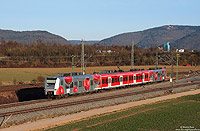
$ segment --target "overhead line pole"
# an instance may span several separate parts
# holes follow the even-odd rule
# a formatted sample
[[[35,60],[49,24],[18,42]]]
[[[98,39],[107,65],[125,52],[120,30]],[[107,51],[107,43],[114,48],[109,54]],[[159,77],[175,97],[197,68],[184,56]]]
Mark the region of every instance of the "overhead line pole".
[[[156,42],[156,70],[158,67],[158,44]]]
[[[135,68],[134,67],[134,42],[133,40],[132,44],[131,57],[131,69]]]
[[[178,60],[179,54],[177,54],[177,65],[176,78],[176,82],[178,82]]]
[[[74,55],[72,55],[72,74],[74,70]]]
[[[173,69],[174,63],[173,56],[174,58],[173,54],[174,56],[173,51],[171,48],[171,81],[172,91],[173,89],[173,71],[174,73]]]
[[[82,47],[81,60],[82,73],[84,76],[85,72],[84,59],[84,41],[82,39]]]

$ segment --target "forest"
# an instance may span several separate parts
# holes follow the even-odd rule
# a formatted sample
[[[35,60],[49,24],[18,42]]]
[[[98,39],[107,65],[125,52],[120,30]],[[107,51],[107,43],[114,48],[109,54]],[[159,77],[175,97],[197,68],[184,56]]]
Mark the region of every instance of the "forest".
[[[0,44],[0,68],[30,68],[45,67],[43,68],[52,67],[72,67],[72,55],[74,59],[74,66],[79,67],[81,66],[81,45],[77,45],[67,44],[63,45],[55,43],[51,44],[45,43],[41,40],[38,41],[31,44],[24,44],[13,41],[9,41],[7,42],[1,39]],[[85,44],[85,64],[88,68],[88,66],[122,66],[131,64],[131,46],[116,45],[106,46],[96,44],[92,45]],[[158,51],[159,61],[159,65],[167,65],[171,64],[171,59],[170,61],[171,53],[159,50],[155,47],[147,48],[140,48],[136,46],[134,48],[134,65],[155,65],[156,61],[156,50]],[[193,66],[200,65],[200,51],[192,52],[187,49],[184,53],[179,53],[179,65],[184,65],[189,64]],[[173,54],[174,64],[176,64],[176,60],[177,58],[175,50]]]

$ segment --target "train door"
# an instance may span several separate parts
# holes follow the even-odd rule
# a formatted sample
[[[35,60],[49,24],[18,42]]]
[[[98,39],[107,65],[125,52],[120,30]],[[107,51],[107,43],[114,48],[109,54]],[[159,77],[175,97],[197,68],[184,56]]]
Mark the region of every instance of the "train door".
[[[144,77],[145,79],[144,74],[144,73],[142,73],[142,83],[144,83]]]
[[[123,80],[122,82],[123,76],[120,76],[120,85],[123,85]]]
[[[162,73],[162,80],[165,80],[165,70],[163,68]]]
[[[158,77],[158,73],[159,72],[155,71],[154,80],[157,81]]]
[[[70,94],[74,94],[78,92],[78,80],[75,78],[74,78],[71,84],[70,89]]]
[[[63,88],[64,93],[62,94],[65,94],[69,93],[69,85],[65,84],[65,82],[63,81],[66,81],[61,78],[60,81],[60,87],[59,88]],[[60,90],[61,90],[62,89],[60,89]]]
[[[150,82],[153,82],[154,80],[154,72],[152,70],[149,72],[149,76]]]
[[[134,76],[134,83],[136,83],[136,74],[132,75]]]
[[[111,87],[111,77],[108,77],[108,86]]]

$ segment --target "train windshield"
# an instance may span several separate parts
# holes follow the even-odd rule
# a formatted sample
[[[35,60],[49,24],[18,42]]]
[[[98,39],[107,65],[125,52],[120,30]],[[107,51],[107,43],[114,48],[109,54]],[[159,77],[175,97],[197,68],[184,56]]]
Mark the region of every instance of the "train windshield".
[[[46,86],[50,87],[54,87],[56,82],[56,79],[58,78],[47,78],[46,82]]]

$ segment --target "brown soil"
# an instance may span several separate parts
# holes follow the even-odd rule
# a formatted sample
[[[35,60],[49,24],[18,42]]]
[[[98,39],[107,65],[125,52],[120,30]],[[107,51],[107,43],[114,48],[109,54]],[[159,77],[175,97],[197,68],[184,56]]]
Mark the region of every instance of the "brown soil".
[[[5,88],[0,88],[0,104],[6,104],[10,103],[26,101],[30,100],[43,99],[45,98],[44,92],[44,88],[42,87],[9,87]]]
[[[18,102],[19,101],[17,96],[15,92],[16,91],[10,91],[6,92],[0,92],[0,104],[5,104],[9,103]]]

